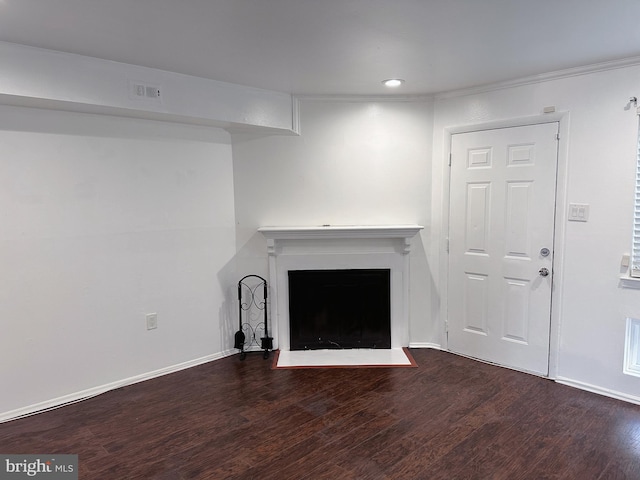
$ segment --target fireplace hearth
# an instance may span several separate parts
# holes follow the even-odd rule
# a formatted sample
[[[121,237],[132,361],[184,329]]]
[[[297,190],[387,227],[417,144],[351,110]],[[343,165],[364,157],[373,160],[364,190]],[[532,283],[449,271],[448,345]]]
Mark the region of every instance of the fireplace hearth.
[[[290,350],[296,350],[368,348],[391,348],[390,295],[390,269],[349,269],[347,270],[292,270],[288,272],[289,288],[289,308]]]

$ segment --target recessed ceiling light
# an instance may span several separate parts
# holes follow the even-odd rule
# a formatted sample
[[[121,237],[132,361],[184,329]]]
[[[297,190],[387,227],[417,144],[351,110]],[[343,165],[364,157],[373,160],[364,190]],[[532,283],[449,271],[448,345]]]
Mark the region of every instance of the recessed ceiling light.
[[[383,85],[390,88],[394,88],[398,87],[404,83],[405,81],[402,79],[397,79],[393,78],[395,79],[389,79],[382,81]]]

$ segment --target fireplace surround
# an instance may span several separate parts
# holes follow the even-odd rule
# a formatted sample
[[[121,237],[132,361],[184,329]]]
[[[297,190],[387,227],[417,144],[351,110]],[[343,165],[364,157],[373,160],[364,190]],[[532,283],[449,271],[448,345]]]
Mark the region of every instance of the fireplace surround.
[[[269,261],[270,307],[272,322],[272,335],[274,339],[274,349],[291,350],[289,316],[289,272],[309,270],[343,270],[374,269],[389,270],[391,348],[407,347],[409,343],[409,255],[411,248],[411,240],[423,227],[419,225],[385,225],[371,226],[360,225],[356,226],[262,226],[257,230],[266,238]]]

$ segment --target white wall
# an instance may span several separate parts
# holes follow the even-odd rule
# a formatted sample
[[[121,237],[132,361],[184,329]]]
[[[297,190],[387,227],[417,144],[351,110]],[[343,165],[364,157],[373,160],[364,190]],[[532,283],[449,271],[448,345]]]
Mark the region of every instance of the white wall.
[[[420,224],[426,227],[421,236],[414,237],[411,255],[411,287],[410,334],[412,343],[426,342],[432,336],[433,326],[428,317],[431,288],[430,273],[426,258],[424,238],[428,238],[430,209],[432,110],[430,101],[313,100],[307,99],[300,102],[301,136],[256,138],[234,136],[233,144],[238,256],[238,268],[246,273],[267,274],[266,242],[256,230],[260,226],[384,224]]]
[[[6,418],[99,391],[102,387],[144,376],[158,370],[218,357],[231,347],[232,332],[225,296],[229,264],[235,252],[235,243],[232,153],[229,134],[217,129],[81,114],[35,110],[0,106],[0,346],[0,418]],[[145,313],[158,313],[158,330],[146,331]]]
[[[558,112],[565,112],[566,135],[561,140],[560,160],[566,168],[561,186],[559,234],[561,238],[557,258],[554,300],[559,317],[555,323],[559,334],[555,375],[562,382],[640,402],[640,380],[622,374],[625,319],[629,315],[640,319],[640,291],[622,289],[619,285],[621,255],[630,251],[636,140],[638,122],[634,108],[627,110],[629,96],[640,96],[640,67],[635,66],[481,93],[436,99],[434,115],[433,195],[432,237],[428,240],[434,248],[429,255],[432,264],[440,262],[440,270],[435,269],[437,293],[434,297],[434,305],[442,301],[446,261],[442,251],[444,237],[446,180],[446,128],[539,115],[545,106],[555,106]],[[566,222],[566,211],[568,202],[590,204],[590,217],[588,223]],[[432,313],[442,326],[442,311],[436,307]]]

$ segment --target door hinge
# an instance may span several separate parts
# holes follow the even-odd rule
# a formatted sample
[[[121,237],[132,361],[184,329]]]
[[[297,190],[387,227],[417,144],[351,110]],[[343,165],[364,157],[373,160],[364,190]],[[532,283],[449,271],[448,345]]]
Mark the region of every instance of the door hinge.
[[[448,321],[445,321],[445,332],[447,335],[449,331],[448,328]]]
[[[556,135],[556,140],[560,140],[560,135],[558,132]]]
[[[451,167],[452,163],[452,153],[450,153],[449,156],[448,166]]]
[[[446,247],[446,253],[449,253],[450,245],[449,238],[446,238],[445,249]]]

